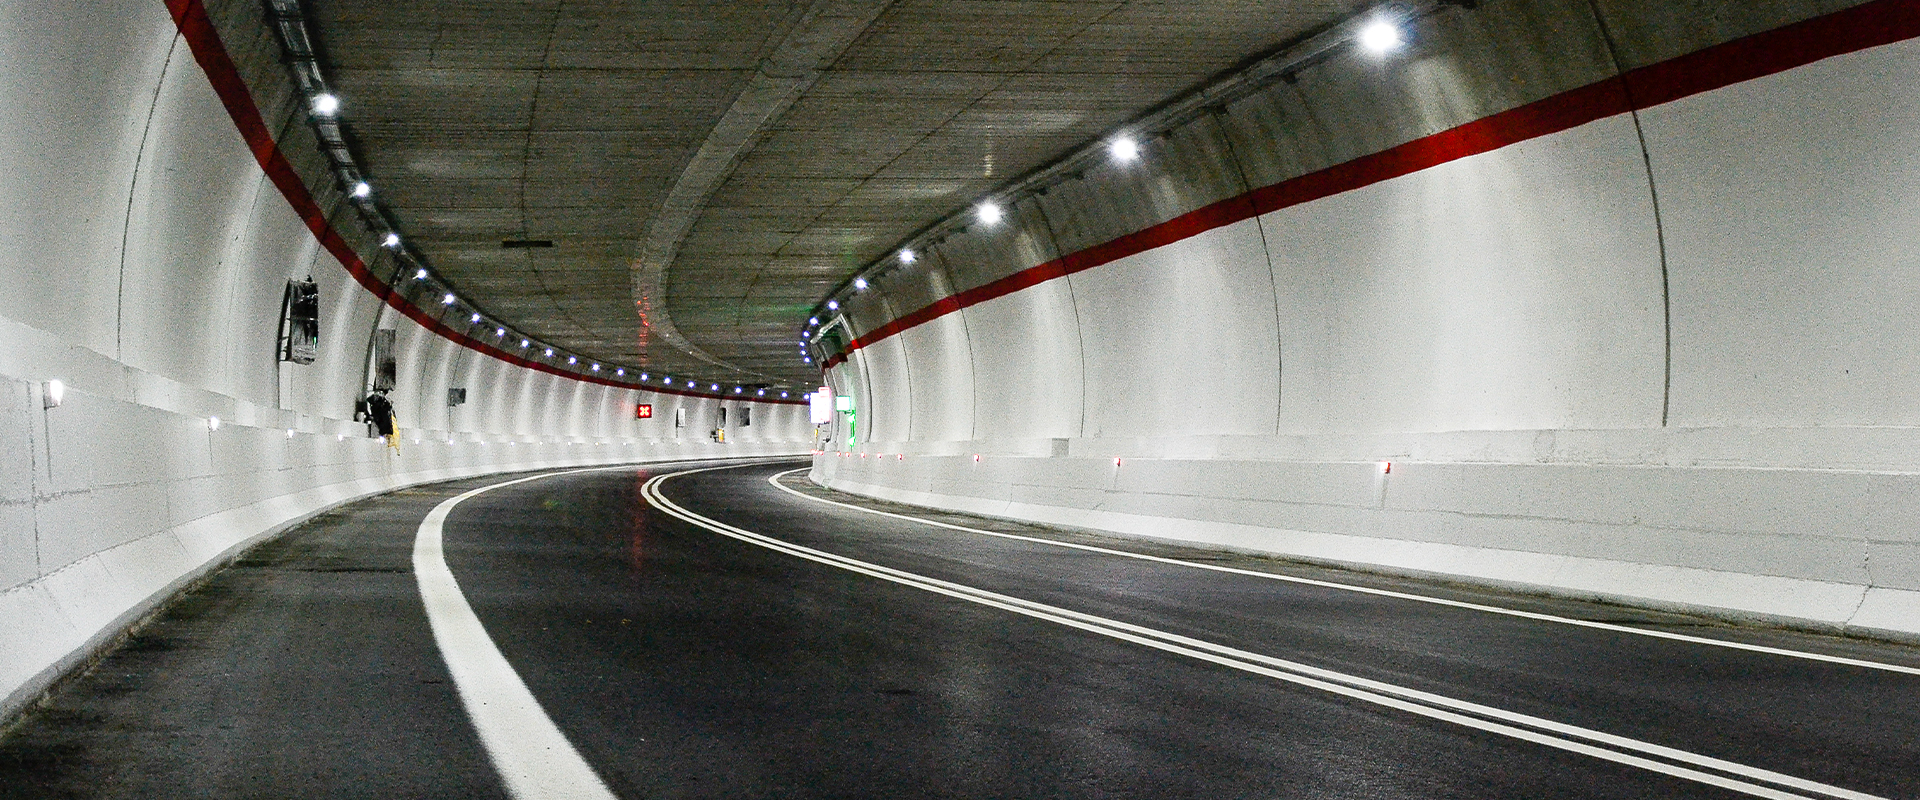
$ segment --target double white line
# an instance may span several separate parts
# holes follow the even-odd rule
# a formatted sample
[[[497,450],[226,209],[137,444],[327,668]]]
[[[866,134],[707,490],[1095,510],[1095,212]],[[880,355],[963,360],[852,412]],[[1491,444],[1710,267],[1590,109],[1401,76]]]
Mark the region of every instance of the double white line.
[[[786,542],[693,513],[664,497],[659,488],[664,481],[681,476],[734,467],[722,466],[661,475],[646,482],[641,491],[648,502],[667,514],[716,533],[804,559],[961,600],[971,602],[1405,712],[1764,798],[1845,798],[1849,800],[1886,800],[1877,796],[1642,741],[1500,709],[1203,641],[1193,638],[915,574]]]

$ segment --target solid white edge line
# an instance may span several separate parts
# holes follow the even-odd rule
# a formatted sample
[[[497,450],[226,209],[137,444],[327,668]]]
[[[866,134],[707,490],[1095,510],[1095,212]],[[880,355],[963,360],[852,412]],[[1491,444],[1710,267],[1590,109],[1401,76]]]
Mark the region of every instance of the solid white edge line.
[[[721,466],[661,475],[645,483],[641,492],[650,504],[684,521],[733,538],[809,560],[947,596],[997,608],[1174,653],[1449,722],[1760,797],[1801,798],[1806,796],[1552,736],[1544,731],[1565,734],[1783,786],[1849,800],[1886,800],[1877,796],[1672,748],[1270,657],[1157,630],[944,581],[805,547],[722,523],[684,509],[665,497],[657,486],[669,478],[735,467]],[[1466,716],[1477,713],[1503,722]],[[1504,722],[1531,726],[1540,730],[1527,730]]]
[[[615,797],[552,721],[484,629],[444,560],[443,525],[452,509],[464,500],[494,489],[546,478],[598,470],[571,470],[516,479],[474,489],[439,503],[419,525],[413,555],[414,570],[433,634],[469,718],[509,794],[518,800],[573,798],[580,800],[610,800]],[[636,469],[631,464],[618,469]]]
[[[1361,586],[1175,559],[1101,547],[985,530],[873,509],[811,496],[781,484],[778,478],[812,469],[804,467],[774,474],[767,481],[781,491],[810,501],[947,529],[1168,564],[1255,577],[1529,619],[1664,639],[1920,676],[1920,668],[1663,631],[1643,629],[1610,623],[1578,619]]]
[[[672,467],[674,462],[626,464],[548,472],[479,487],[439,503],[418,526],[413,553],[414,572],[431,629],[467,714],[509,794],[517,800],[609,800],[615,797],[548,716],[480,623],[444,559],[444,524],[451,511],[463,501],[491,490],[542,479],[594,472]]]

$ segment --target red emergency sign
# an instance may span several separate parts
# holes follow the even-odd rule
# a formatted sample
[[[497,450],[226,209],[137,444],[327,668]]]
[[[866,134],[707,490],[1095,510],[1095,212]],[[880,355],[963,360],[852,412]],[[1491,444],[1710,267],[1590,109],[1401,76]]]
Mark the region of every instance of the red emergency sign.
[[[653,409],[651,404],[636,404],[636,419],[644,419],[651,418]]]

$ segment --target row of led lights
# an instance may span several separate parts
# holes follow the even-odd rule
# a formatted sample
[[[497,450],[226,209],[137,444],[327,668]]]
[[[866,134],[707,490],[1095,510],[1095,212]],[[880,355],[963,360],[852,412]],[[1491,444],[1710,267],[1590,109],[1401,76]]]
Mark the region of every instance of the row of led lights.
[[[337,96],[330,93],[320,93],[313,98],[311,106],[314,113],[324,117],[332,117],[339,111],[341,102]],[[349,192],[353,198],[365,200],[373,196],[373,188],[369,182],[362,180],[354,183]],[[390,231],[383,236],[382,245],[397,252],[403,243],[399,233]],[[457,296],[448,291],[441,298],[441,305],[452,306],[458,302]],[[680,380],[688,390],[698,391],[698,382],[690,378]],[[419,267],[413,276],[417,280],[429,279],[429,270]],[[660,376],[660,382],[667,387],[676,386],[676,380],[670,376]],[[475,311],[469,318],[469,322],[476,325],[482,322],[484,316]],[[568,366],[577,366],[580,358],[569,354],[565,359]],[[589,372],[599,373],[603,369],[601,363],[589,363]],[[505,339],[507,330],[497,325],[495,333],[497,339]],[[554,358],[555,350],[550,347],[543,347],[544,358]],[[531,339],[522,338],[519,345],[522,350],[532,347]],[[746,386],[733,386],[732,394],[745,395]],[[615,377],[625,377],[627,371],[623,366],[614,369]],[[721,384],[709,383],[709,391],[722,392]],[[767,397],[767,389],[760,388],[755,391],[756,397]],[[652,376],[644,372],[639,375],[640,382],[648,382]],[[789,391],[779,391],[778,396],[783,399],[791,397]]]
[[[1406,41],[1401,27],[1392,19],[1382,16],[1374,19],[1360,28],[1355,38],[1361,48],[1374,55],[1384,55],[1400,48]],[[1138,160],[1141,152],[1139,141],[1130,136],[1123,134],[1107,141],[1107,150],[1114,163],[1127,164]],[[991,198],[976,204],[973,209],[975,221],[992,228],[1004,220],[1005,213],[1000,203]],[[819,314],[808,318],[805,334],[801,338],[802,361],[811,364],[812,360],[806,349],[810,334],[820,323]],[[916,263],[917,255],[912,248],[901,248],[894,257],[901,266]],[[856,277],[850,286],[855,293],[866,290],[870,285],[865,277]],[[839,299],[829,299],[824,306],[828,312],[838,311],[840,307]]]

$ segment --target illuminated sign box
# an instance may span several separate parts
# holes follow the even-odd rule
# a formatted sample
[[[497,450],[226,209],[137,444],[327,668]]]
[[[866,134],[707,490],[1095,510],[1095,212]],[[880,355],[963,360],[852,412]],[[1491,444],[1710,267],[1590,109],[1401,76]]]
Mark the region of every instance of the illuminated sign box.
[[[817,391],[809,394],[810,419],[814,425],[826,424],[832,421],[832,414],[833,398],[830,388],[822,387]]]
[[[648,419],[652,417],[653,408],[651,404],[636,404],[635,418],[640,419]]]

